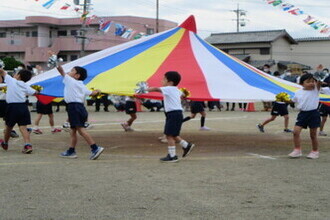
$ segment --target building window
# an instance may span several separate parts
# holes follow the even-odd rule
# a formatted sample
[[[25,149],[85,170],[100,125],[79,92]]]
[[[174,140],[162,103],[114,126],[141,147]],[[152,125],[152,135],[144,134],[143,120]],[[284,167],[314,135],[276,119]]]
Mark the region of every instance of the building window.
[[[6,32],[0,32],[0,38],[6,38]]]
[[[67,36],[67,31],[65,30],[59,30],[57,33],[58,36]]]
[[[31,33],[32,37],[38,37],[38,32],[36,31],[32,31],[32,35]]]
[[[25,33],[26,37],[30,37],[30,32],[27,32]]]
[[[59,55],[58,57],[62,58],[63,60],[63,62],[67,62],[68,60],[68,59],[67,55]]]
[[[73,61],[77,59],[78,59],[78,55],[71,55],[70,58],[71,61]]]
[[[270,48],[260,48],[260,54],[263,55],[269,55],[270,53]]]
[[[154,29],[152,28],[147,28],[146,33],[147,35],[151,35],[154,34]]]
[[[72,35],[70,36],[77,36],[77,30],[71,30],[70,34]]]

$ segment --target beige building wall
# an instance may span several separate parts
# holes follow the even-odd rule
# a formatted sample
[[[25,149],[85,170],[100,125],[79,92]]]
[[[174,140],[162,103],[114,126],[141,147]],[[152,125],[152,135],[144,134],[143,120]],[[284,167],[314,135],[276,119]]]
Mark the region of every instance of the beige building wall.
[[[292,59],[297,62],[300,63],[311,66],[314,70],[315,70],[318,65],[321,64],[326,68],[330,68],[330,39],[327,41],[299,41],[299,45],[292,45]]]
[[[293,60],[292,59],[292,52],[291,48],[292,44],[291,44],[284,38],[280,38],[278,39],[272,43],[271,54],[271,59],[275,60],[275,62],[282,61],[295,61]]]

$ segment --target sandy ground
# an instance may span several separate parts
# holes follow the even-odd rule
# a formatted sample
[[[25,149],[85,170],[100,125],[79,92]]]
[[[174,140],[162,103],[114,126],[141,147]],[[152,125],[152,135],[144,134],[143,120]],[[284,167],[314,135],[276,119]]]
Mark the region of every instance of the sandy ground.
[[[125,114],[112,111],[108,113],[103,112],[95,113],[90,106],[90,121],[95,125],[89,132],[105,150],[97,161],[89,161],[89,148],[81,138],[77,149],[78,159],[65,159],[58,157],[59,153],[67,149],[70,135],[66,132],[51,135],[46,116],[42,119],[41,124],[44,134],[40,135],[31,134],[34,151],[30,156],[21,154],[22,138],[11,139],[9,152],[0,151],[0,182],[1,186],[0,197],[0,219],[40,219],[44,220],[79,219],[330,219],[330,181],[329,164],[330,160],[329,137],[320,137],[320,157],[317,161],[304,158],[290,159],[286,156],[292,149],[292,135],[283,133],[283,119],[279,118],[266,127],[266,133],[260,133],[256,128],[256,124],[269,116],[269,112],[208,112],[206,124],[212,131],[199,131],[199,118],[185,123],[182,132],[182,137],[196,144],[196,148],[187,158],[171,164],[160,163],[159,158],[167,155],[167,146],[156,139],[161,135],[165,115],[161,112],[139,112],[134,132],[124,132],[119,124],[127,118]],[[302,133],[304,157],[310,150],[310,142],[307,130]],[[61,112],[55,114],[58,126],[65,120],[66,115],[62,107]],[[297,112],[290,112],[290,125],[293,125]],[[330,125],[324,130],[330,134]],[[177,152],[181,156],[182,150],[177,147]]]

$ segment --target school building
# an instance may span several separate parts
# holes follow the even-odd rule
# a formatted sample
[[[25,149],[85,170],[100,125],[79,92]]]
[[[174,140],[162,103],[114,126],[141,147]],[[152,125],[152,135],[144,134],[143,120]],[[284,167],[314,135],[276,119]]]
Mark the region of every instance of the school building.
[[[267,30],[265,31],[233,32],[231,33],[214,33],[207,37],[206,41],[225,52],[238,58],[256,67],[261,67],[265,64],[270,64],[272,72],[278,70],[282,73],[286,68],[290,68],[294,70],[309,70],[313,71],[320,63],[325,67],[330,68],[330,37],[314,38],[307,38],[295,39],[288,34],[285,30]]]
[[[58,53],[60,58],[61,56],[65,62],[76,60],[79,57],[81,49],[81,34],[80,30],[82,25],[80,18],[57,18],[46,16],[31,16],[21,20],[0,20],[0,57],[12,56],[26,64],[35,65],[40,65],[45,66],[49,56],[47,51],[51,50]],[[86,55],[132,40],[133,38],[127,39],[120,36],[115,36],[115,23],[120,24],[132,29],[138,33],[142,32],[148,35],[155,33],[156,27],[156,20],[152,18],[148,18],[132,16],[114,16],[112,17],[105,17],[94,19],[87,27],[85,54]],[[177,26],[177,23],[166,20],[159,19],[159,33]],[[103,32],[99,30],[99,21],[101,18],[104,21],[112,21],[112,25],[107,33]]]

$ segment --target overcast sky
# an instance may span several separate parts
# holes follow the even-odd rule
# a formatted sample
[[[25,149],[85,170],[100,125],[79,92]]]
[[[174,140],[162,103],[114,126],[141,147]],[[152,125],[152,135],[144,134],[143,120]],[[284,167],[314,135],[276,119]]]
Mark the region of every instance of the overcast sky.
[[[308,15],[294,16],[268,4],[263,0],[159,0],[160,6],[160,18],[170,20],[179,23],[183,22],[190,14],[195,16],[199,35],[204,38],[208,36],[212,33],[225,32],[235,32],[236,28],[235,13],[231,11],[236,9],[238,4],[240,8],[247,11],[247,17],[241,17],[247,19],[246,26],[239,29],[243,31],[285,29],[294,37],[310,37],[314,36],[327,37],[327,35],[319,33],[303,22],[303,20]],[[64,11],[58,9],[66,3],[72,4],[73,0],[58,0],[51,9],[45,9],[41,5],[48,0],[0,0],[0,20],[22,19],[26,16],[37,15],[45,15],[57,17],[70,17],[79,16],[72,10]],[[109,16],[128,15],[148,17],[155,17],[156,13],[156,0],[122,0],[118,1],[112,0],[92,0],[94,10],[90,13],[100,16]],[[322,21],[330,26],[330,0],[283,0],[283,2],[295,5],[308,14]]]

